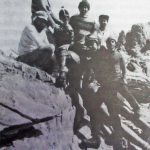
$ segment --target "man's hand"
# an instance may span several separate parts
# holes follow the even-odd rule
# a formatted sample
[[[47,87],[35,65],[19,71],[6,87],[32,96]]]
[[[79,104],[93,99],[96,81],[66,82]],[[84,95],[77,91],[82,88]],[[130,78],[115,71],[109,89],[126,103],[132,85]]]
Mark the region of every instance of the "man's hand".
[[[126,77],[122,77],[121,82],[123,84],[127,84],[127,82]]]
[[[123,80],[124,84],[127,84],[127,81],[125,77]]]
[[[55,24],[54,29],[56,31],[57,31],[61,30],[60,26],[57,24]]]
[[[71,51],[68,51],[69,54],[72,58],[77,64],[80,64],[80,59],[79,54],[78,56],[75,52]]]
[[[85,50],[86,51],[87,50],[87,46],[83,45],[82,48],[83,52]]]
[[[60,45],[59,49],[66,50],[68,50],[70,46],[70,44],[66,44],[61,46]]]

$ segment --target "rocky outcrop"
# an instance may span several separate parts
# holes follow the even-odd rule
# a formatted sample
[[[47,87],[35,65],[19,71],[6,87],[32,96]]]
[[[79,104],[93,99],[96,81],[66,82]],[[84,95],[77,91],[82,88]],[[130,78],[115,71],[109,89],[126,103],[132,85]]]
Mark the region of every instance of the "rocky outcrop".
[[[146,41],[150,39],[150,23],[147,23],[143,24],[136,24],[132,25],[131,31],[129,31],[126,35],[126,42],[125,46],[127,50],[129,53],[129,54],[133,52],[133,53],[136,52],[134,53],[141,51],[142,48],[145,47],[146,43]]]
[[[125,31],[122,30],[119,34],[118,40],[118,44],[121,45],[125,45],[126,41],[126,38]]]
[[[146,34],[145,29],[143,24],[135,24],[137,25],[133,25],[130,32],[127,33],[126,38],[126,48],[130,54],[132,50],[134,52],[140,51],[141,48],[144,47],[144,46],[146,42]]]
[[[70,97],[61,89],[56,88],[54,85],[54,79],[49,75],[43,71],[16,61],[8,57],[0,55],[0,147],[3,149],[7,149],[6,146],[8,146],[10,150],[29,150],[33,149],[40,150],[50,150],[54,149],[60,150],[79,149],[77,143],[73,139],[73,125],[75,110],[72,106]]]

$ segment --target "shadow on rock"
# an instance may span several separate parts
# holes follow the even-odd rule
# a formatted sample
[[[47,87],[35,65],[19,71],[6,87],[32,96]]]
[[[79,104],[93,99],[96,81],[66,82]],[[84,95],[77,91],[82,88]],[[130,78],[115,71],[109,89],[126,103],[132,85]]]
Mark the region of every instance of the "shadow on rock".
[[[8,146],[13,145],[13,141],[20,140],[26,138],[37,137],[43,134],[42,133],[41,131],[34,128],[33,126],[26,128],[18,130],[17,129],[19,125],[16,127],[17,126],[13,126],[9,128],[5,129],[1,132],[0,133],[0,148],[5,147],[3,146]],[[22,126],[21,124],[20,127]]]

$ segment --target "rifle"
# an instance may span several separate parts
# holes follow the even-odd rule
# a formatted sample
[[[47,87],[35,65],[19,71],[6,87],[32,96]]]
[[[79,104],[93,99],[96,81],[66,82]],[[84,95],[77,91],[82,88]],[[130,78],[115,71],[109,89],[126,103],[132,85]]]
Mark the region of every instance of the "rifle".
[[[28,129],[34,125],[40,123],[48,121],[58,117],[62,117],[62,111],[60,114],[46,117],[41,119],[35,119],[30,116],[27,115],[17,110],[6,105],[2,103],[0,103],[1,106],[6,108],[7,109],[8,109],[16,113],[22,117],[27,119],[31,121],[31,122],[21,124],[17,125],[13,125],[6,128],[1,131],[0,132],[0,143],[5,143],[5,142],[10,140],[11,142],[11,139],[15,138],[17,135],[19,133],[24,130]]]
[[[61,114],[57,115],[55,115],[47,117],[41,119],[37,119],[32,122],[30,122],[18,125],[13,125],[4,129],[0,132],[0,143],[5,143],[5,142],[10,140],[11,142],[11,139],[15,138],[19,132],[23,131],[24,130],[28,129],[34,125],[36,125],[36,124],[45,122],[51,120],[55,118],[60,117],[63,115]]]

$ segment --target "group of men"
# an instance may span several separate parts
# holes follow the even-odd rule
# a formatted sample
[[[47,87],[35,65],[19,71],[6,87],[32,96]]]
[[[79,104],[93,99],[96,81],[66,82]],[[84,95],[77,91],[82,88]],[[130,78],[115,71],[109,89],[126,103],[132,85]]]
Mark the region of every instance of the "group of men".
[[[107,26],[109,19],[109,15],[99,15],[99,26],[89,18],[88,13],[90,9],[90,5],[87,0],[83,0],[78,4],[79,14],[75,15],[70,18],[69,13],[66,9],[62,8],[59,13],[59,20],[52,11],[48,0],[32,0],[32,15],[31,17],[32,23],[24,28],[19,45],[19,56],[17,60],[42,69],[56,77],[56,85],[60,87],[65,87],[72,100],[72,104],[76,107],[76,113],[74,123],[74,134],[77,134],[84,121],[85,124],[84,109],[87,109],[87,112],[90,117],[90,122],[92,137],[91,139],[83,139],[79,146],[84,148],[90,147],[97,148],[100,146],[99,129],[99,119],[101,115],[100,110],[100,106],[104,101],[113,120],[113,125],[116,141],[120,141],[122,137],[121,130],[120,118],[118,117],[119,113],[115,104],[117,103],[117,92],[121,93],[128,101],[136,112],[138,112],[139,104],[133,96],[128,90],[125,84],[126,82],[126,69],[124,60],[117,48],[117,39],[116,35],[107,30]],[[82,96],[84,108],[80,105],[80,99],[79,95]],[[118,145],[117,149],[121,149]]]

